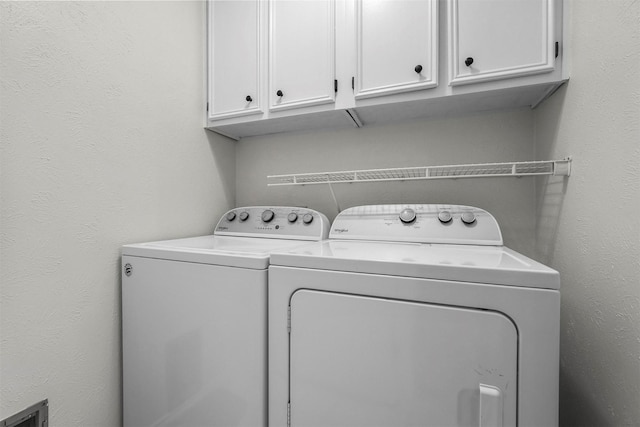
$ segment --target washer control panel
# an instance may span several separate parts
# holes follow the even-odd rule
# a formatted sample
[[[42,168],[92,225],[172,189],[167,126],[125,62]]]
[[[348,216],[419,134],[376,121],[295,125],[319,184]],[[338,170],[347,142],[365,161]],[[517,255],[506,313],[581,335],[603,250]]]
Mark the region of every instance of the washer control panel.
[[[333,222],[329,239],[386,241],[428,243],[469,244],[474,245],[502,245],[503,241],[499,225],[493,216],[486,211],[475,207],[459,205],[409,204],[405,205],[377,205],[353,207],[342,211]]]
[[[326,216],[319,212],[308,208],[288,207],[260,206],[256,207],[241,207],[233,209],[224,214],[217,224],[214,234],[219,235],[274,238],[301,240],[322,240],[328,237],[330,225]]]

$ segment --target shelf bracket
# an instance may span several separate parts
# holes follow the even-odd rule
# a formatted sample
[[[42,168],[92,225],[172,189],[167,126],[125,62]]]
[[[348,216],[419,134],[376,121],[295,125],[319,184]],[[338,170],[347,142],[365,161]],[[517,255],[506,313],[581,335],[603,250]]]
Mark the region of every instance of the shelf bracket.
[[[571,159],[569,156],[567,159],[554,161],[553,175],[556,176],[570,176],[571,170]]]

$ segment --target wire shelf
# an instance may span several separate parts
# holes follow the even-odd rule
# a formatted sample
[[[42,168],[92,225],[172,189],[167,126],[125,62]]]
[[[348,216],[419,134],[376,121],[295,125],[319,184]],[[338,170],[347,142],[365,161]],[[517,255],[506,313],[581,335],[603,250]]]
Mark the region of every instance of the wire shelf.
[[[514,177],[547,175],[562,176],[570,176],[571,158],[562,160],[518,162],[493,163],[458,165],[436,166],[401,168],[363,170],[275,175],[267,176],[267,185],[272,186],[346,183],[392,181],[407,181],[411,180],[473,178],[486,177]]]

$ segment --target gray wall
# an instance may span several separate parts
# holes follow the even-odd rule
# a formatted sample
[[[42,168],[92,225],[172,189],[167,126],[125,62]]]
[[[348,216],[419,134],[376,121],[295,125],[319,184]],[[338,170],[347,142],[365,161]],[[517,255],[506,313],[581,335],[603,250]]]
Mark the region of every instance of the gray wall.
[[[565,426],[640,426],[640,236],[640,190],[640,2],[630,0],[610,1],[590,1],[571,2],[570,40],[571,82],[535,112],[536,148],[538,158],[573,156],[573,175],[562,183],[539,180],[537,195],[537,258],[559,270],[562,275],[561,383],[561,423]]]
[[[218,216],[234,204],[235,154],[232,142],[203,130],[204,80],[204,2],[4,2],[0,3],[0,341],[0,420],[42,399],[50,398],[50,426],[119,426],[121,421],[120,298],[119,248],[124,243],[210,233]]]

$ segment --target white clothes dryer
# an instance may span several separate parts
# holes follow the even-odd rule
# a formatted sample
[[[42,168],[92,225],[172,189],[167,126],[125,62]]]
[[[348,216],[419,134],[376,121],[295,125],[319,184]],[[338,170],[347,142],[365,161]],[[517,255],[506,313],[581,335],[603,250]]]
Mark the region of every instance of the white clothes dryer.
[[[218,222],[213,235],[123,246],[122,251],[123,417],[124,427],[178,426],[201,427],[263,427],[267,425],[267,274],[270,252],[326,238],[330,224],[323,214],[309,209],[277,207],[247,207],[230,210]]]
[[[559,273],[504,246],[500,229],[492,214],[478,208],[452,205],[383,205],[349,208],[338,215],[332,225],[329,240],[273,253],[269,270],[269,426],[318,427],[493,426],[552,427],[558,424],[559,317],[560,302]]]

